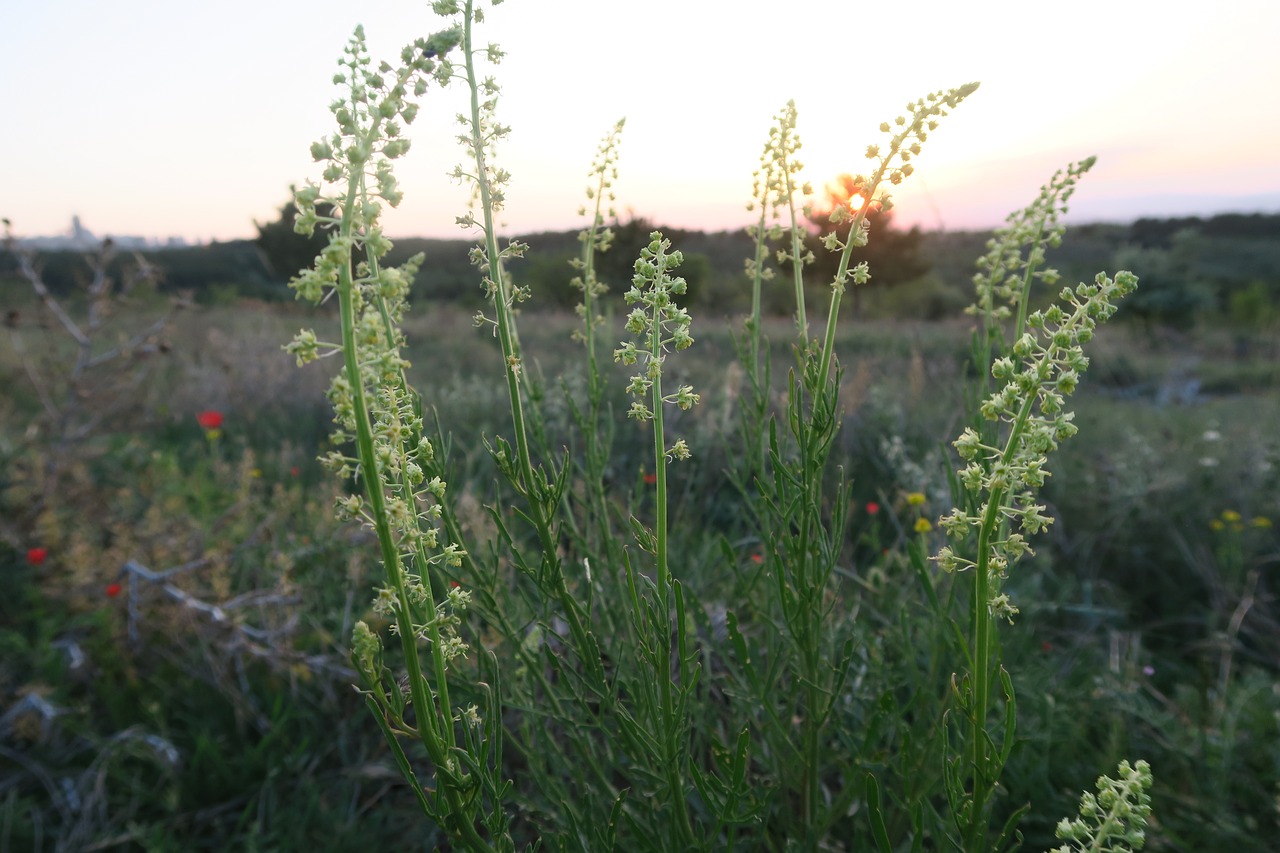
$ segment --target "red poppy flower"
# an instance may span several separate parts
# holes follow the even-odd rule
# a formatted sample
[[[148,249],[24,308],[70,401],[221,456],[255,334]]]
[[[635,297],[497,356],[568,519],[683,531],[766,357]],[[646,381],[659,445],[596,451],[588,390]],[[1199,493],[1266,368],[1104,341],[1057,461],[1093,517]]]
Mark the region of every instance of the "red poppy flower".
[[[105,593],[107,597],[113,598],[118,596],[122,590],[121,584],[117,583],[111,583],[105,587]]]
[[[199,425],[206,430],[215,430],[220,428],[223,423],[224,418],[221,412],[214,410],[207,410],[197,414],[196,419]]]
[[[1052,652],[1054,647],[1052,643],[1048,641],[1044,641],[1041,645],[1042,651],[1047,653]]]
[[[34,547],[28,549],[26,556],[27,561],[30,565],[35,566],[41,565],[46,559],[48,555],[48,549],[44,547]]]
[[[751,561],[758,564],[762,563],[764,558],[762,554],[758,553],[751,554]]]
[[[292,477],[296,477],[300,476],[300,468],[297,466],[292,466],[290,469],[290,474]]]
[[[873,501],[866,503],[865,508],[868,515],[876,515],[880,510],[880,505]]]
[[[643,482],[648,485],[652,485],[656,484],[657,480],[657,475],[654,473],[645,473],[643,476]]]

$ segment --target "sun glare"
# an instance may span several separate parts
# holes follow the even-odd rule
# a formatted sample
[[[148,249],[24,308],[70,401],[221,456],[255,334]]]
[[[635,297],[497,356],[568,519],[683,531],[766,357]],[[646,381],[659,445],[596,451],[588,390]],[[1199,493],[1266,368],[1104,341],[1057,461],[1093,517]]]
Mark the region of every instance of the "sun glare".
[[[845,173],[840,175],[833,180],[824,184],[824,191],[825,199],[822,205],[826,211],[831,211],[840,206],[846,206],[851,213],[857,213],[864,204],[865,198],[859,180],[852,175]]]

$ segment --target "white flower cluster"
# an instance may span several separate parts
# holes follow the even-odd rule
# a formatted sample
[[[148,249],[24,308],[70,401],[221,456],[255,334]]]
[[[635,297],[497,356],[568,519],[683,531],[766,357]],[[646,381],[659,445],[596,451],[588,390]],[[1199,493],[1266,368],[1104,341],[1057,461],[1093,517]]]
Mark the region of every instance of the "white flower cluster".
[[[761,167],[753,173],[753,201],[746,206],[750,212],[759,208],[760,221],[748,228],[749,235],[756,239],[778,240],[788,231],[796,234],[795,197],[798,190],[803,198],[813,195],[813,189],[809,182],[797,187],[797,179],[804,165],[796,156],[802,146],[797,130],[797,109],[793,99],[776,115],[760,158]],[[793,241],[791,248],[777,249],[776,257],[780,265],[792,259],[803,265],[812,263],[815,257],[797,241]],[[773,277],[773,269],[763,265],[764,257],[746,259],[746,270],[749,277],[767,280]],[[789,226],[780,222],[784,208],[790,219]]]
[[[979,405],[982,419],[1000,425],[993,429],[967,427],[953,444],[966,464],[959,472],[959,480],[974,499],[972,512],[957,508],[938,522],[957,545],[976,530],[978,537],[977,555],[971,561],[945,546],[934,558],[946,572],[975,568],[986,573],[978,587],[985,590],[991,613],[1009,619],[1018,610],[999,589],[1010,564],[1031,552],[1026,537],[1042,532],[1052,521],[1035,499],[1047,476],[1047,454],[1077,431],[1072,414],[1064,409],[1065,398],[1072,394],[1089,363],[1081,346],[1091,340],[1097,325],[1113,316],[1119,300],[1137,288],[1137,278],[1130,272],[1119,272],[1113,280],[1100,272],[1093,283],[1062,289],[1057,303],[1027,316],[1028,295],[1033,281],[1053,285],[1059,273],[1045,266],[1046,250],[1059,245],[1064,228],[1058,221],[1079,179],[1096,161],[1091,157],[1056,172],[1029,207],[1010,216],[989,242],[974,279],[978,301],[968,311],[981,317],[984,325],[975,355],[981,365],[990,362],[990,375],[1000,386]],[[1012,319],[1013,344],[1004,345],[1004,321]]]
[[[296,232],[310,236],[317,227],[334,228],[347,224],[341,233],[334,233],[312,268],[301,272],[291,283],[299,297],[317,304],[342,281],[358,249],[364,251],[367,260],[361,264],[356,285],[375,288],[392,298],[403,297],[413,273],[377,270],[377,262],[392,247],[377,223],[382,209],[376,198],[395,208],[403,197],[392,171],[391,161],[406,154],[411,141],[403,135],[403,127],[413,123],[419,109],[413,98],[424,94],[432,75],[439,77],[446,66],[436,60],[455,46],[461,34],[452,28],[406,46],[401,53],[402,65],[396,69],[384,61],[374,72],[362,28],[358,26],[344,53],[334,84],[346,88],[346,95],[330,104],[339,129],[333,134],[312,144],[312,158],[325,165],[323,179],[329,190],[310,183],[295,190]],[[306,351],[305,341],[296,352],[301,360]],[[377,191],[365,191],[371,183]]]
[[[1081,284],[1074,290],[1065,287],[1060,295],[1061,303],[1031,314],[1026,321],[1027,329],[1012,347],[1013,357],[998,357],[991,367],[992,377],[1006,384],[981,404],[983,418],[1005,424],[999,445],[989,444],[970,426],[953,444],[967,465],[959,471],[960,482],[979,500],[971,513],[957,507],[939,522],[949,537],[962,541],[973,528],[989,536],[980,546],[977,562],[960,557],[946,546],[934,558],[945,571],[984,566],[991,576],[992,609],[1007,617],[1017,611],[997,590],[1009,564],[1030,552],[1025,536],[1042,532],[1052,521],[1034,500],[1048,473],[1045,468],[1047,454],[1076,432],[1072,413],[1064,410],[1064,398],[1072,393],[1089,362],[1080,345],[1091,339],[1097,324],[1114,315],[1117,301],[1137,288],[1137,279],[1131,272],[1119,272],[1114,280],[1100,273],[1092,284]],[[1020,531],[996,539],[992,532],[1008,529],[1006,522],[1015,522]]]
[[[1151,799],[1148,792],[1154,781],[1149,763],[1140,759],[1132,767],[1128,761],[1122,761],[1118,769],[1118,781],[1102,775],[1097,781],[1097,795],[1087,792],[1082,796],[1079,809],[1080,818],[1073,820],[1063,818],[1056,827],[1055,837],[1068,843],[1054,849],[1051,853],[1075,853],[1098,850],[1124,852],[1140,850],[1145,846],[1145,827],[1151,814]]]
[[[595,311],[595,300],[607,291],[606,285],[598,280],[594,265],[595,253],[608,251],[615,237],[613,230],[605,225],[605,214],[616,221],[617,213],[613,205],[615,197],[612,187],[618,175],[618,150],[625,119],[620,119],[601,142],[591,169],[593,183],[587,187],[586,196],[593,205],[592,221],[588,228],[579,233],[579,240],[583,245],[583,257],[571,259],[570,264],[578,273],[570,280],[571,286],[583,292],[583,301],[575,307],[575,312],[584,320],[586,332],[575,330],[573,339],[587,342],[591,331],[605,319]],[[586,216],[589,209],[584,205],[579,208],[579,215]]]
[[[402,199],[390,163],[410,149],[402,127],[413,122],[419,108],[412,98],[423,95],[432,77],[444,84],[453,72],[444,55],[458,45],[462,31],[455,27],[404,47],[399,68],[384,62],[374,72],[361,28],[355,29],[333,81],[345,94],[330,106],[339,130],[312,145],[312,157],[325,164],[323,175],[327,190],[311,184],[295,192],[298,233],[311,234],[318,227],[330,230],[329,242],[311,270],[304,271],[291,283],[300,297],[317,303],[336,290],[340,295],[344,345],[319,342],[313,332],[303,329],[286,348],[302,364],[320,357],[321,350],[341,351],[346,362],[327,391],[337,427],[330,440],[337,446],[356,445],[355,457],[333,450],[320,461],[339,477],[360,477],[368,492],[338,498],[337,515],[379,529],[400,556],[388,562],[389,583],[373,601],[374,612],[389,616],[404,615],[418,636],[440,627],[455,654],[464,646],[451,628],[466,602],[451,594],[447,611],[432,606],[426,578],[432,565],[459,566],[465,553],[455,544],[442,545],[437,525],[447,484],[439,476],[428,476],[435,451],[424,432],[420,401],[405,381],[404,337],[400,329],[411,282],[422,259],[419,255],[400,268],[382,268],[379,262],[392,247],[380,228],[381,201],[393,207]]]
[[[653,419],[654,413],[642,399],[657,385],[659,389],[666,353],[669,348],[679,351],[688,348],[694,340],[689,333],[691,319],[687,309],[677,305],[672,297],[685,294],[687,287],[685,279],[669,275],[683,260],[682,252],[670,251],[670,241],[655,231],[650,235],[651,241],[642,251],[634,266],[633,286],[624,294],[627,304],[641,303],[628,314],[626,329],[640,339],[641,347],[634,342],[624,342],[614,353],[615,360],[625,365],[641,365],[644,369],[632,377],[627,392],[640,399],[633,402],[628,416],[643,420]],[[673,394],[661,396],[661,402],[673,404],[686,411],[699,402],[700,395],[694,393],[691,386],[683,385]],[[667,451],[668,458],[687,459],[690,454],[687,444],[682,439]]]
[[[988,252],[977,262],[978,272],[973,276],[978,300],[965,311],[995,322],[1010,319],[1013,309],[1025,304],[1028,288],[1036,278],[1049,287],[1055,285],[1060,277],[1053,268],[1040,269],[1044,262],[1046,250],[1060,245],[1065,228],[1058,219],[1067,212],[1067,204],[1080,178],[1094,165],[1096,157],[1089,157],[1055,173],[1049,183],[1042,187],[1039,197],[1028,207],[1009,216],[1004,226],[998,229],[986,246]]]
[[[830,215],[831,224],[852,222],[843,239],[837,231],[824,237],[824,246],[827,250],[844,254],[845,260],[832,283],[833,290],[843,292],[850,276],[856,285],[865,283],[869,277],[866,264],[857,264],[852,270],[847,267],[848,249],[865,246],[869,238],[867,212],[873,209],[887,211],[893,208],[892,196],[879,190],[883,180],[897,186],[913,173],[912,157],[919,154],[930,133],[937,128],[940,119],[978,88],[977,82],[944,91],[935,92],[906,105],[907,115],[899,115],[890,122],[882,122],[879,130],[891,135],[886,146],[869,145],[864,156],[878,164],[870,176],[859,174],[852,180],[850,198],[858,198],[861,203],[857,210],[852,210],[847,201],[837,205]]]

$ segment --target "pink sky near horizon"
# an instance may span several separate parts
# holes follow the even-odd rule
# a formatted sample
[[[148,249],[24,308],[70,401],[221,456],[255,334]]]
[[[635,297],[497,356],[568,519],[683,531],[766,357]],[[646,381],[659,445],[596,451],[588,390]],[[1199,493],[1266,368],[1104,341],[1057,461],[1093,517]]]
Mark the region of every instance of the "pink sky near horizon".
[[[774,115],[791,97],[797,101],[806,177],[818,185],[863,167],[865,146],[881,141],[876,127],[921,94],[979,79],[983,86],[929,140],[912,179],[896,194],[898,223],[955,229],[990,227],[1030,201],[1055,169],[1094,153],[1100,160],[1076,195],[1072,219],[1124,221],[1140,215],[1209,215],[1227,210],[1280,212],[1280,117],[1270,89],[1280,78],[1280,53],[1270,44],[1280,27],[1280,3],[1228,0],[1217,5],[1083,0],[1069,7],[1004,0],[963,4],[923,2],[869,9],[815,0],[776,4],[698,0],[607,4],[585,0],[512,0],[490,11],[479,41],[498,41],[509,56],[494,72],[504,89],[498,116],[514,130],[497,157],[513,175],[505,221],[510,234],[574,228],[596,145],[617,119],[625,115],[617,207],[668,226],[720,230],[747,224],[752,174]],[[400,45],[441,26],[426,2],[389,1],[358,9],[332,1],[193,5],[143,0],[51,0],[8,10],[0,38],[0,80],[10,126],[0,137],[0,209],[21,236],[64,232],[74,214],[96,233],[201,240],[253,236],[253,221],[273,219],[291,184],[319,177],[307,151],[312,140],[328,132],[333,67],[355,23],[364,23],[375,57],[396,55]],[[414,149],[396,168],[407,198],[386,222],[392,235],[467,236],[453,225],[468,196],[445,176],[459,159],[452,116],[464,107],[461,89],[429,92],[413,129]]]

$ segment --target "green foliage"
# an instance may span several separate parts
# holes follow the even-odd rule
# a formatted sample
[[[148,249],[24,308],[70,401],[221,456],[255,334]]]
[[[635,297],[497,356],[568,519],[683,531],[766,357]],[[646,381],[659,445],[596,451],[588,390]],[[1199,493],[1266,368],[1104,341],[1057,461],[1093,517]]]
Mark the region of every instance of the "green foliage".
[[[945,320],[959,316],[970,303],[970,295],[959,288],[947,284],[937,275],[927,274],[918,278],[902,282],[891,289],[884,289],[879,292],[871,291],[863,297],[864,316],[890,318],[917,318],[929,321]]]
[[[1192,327],[1198,318],[1213,307],[1213,295],[1207,285],[1188,277],[1189,267],[1188,262],[1194,236],[1189,232],[1183,232],[1170,250],[1129,248],[1117,252],[1116,261],[1137,272],[1147,284],[1131,303],[1132,313],[1152,325],[1166,325],[1183,329]]]
[[[379,633],[358,621],[351,642],[368,703],[425,815],[461,848],[512,850],[512,782],[504,780],[503,747],[514,742],[541,781],[568,777],[566,786],[528,793],[538,837],[566,847],[587,823],[596,826],[595,844],[683,850],[731,847],[739,825],[760,818],[765,837],[816,849],[846,816],[860,789],[845,778],[832,793],[831,744],[851,732],[839,711],[863,636],[835,573],[845,549],[850,489],[830,460],[839,428],[842,376],[835,349],[842,296],[870,279],[869,263],[852,259],[872,241],[872,214],[886,215],[893,202],[881,186],[903,182],[928,135],[977,85],[930,94],[881,127],[888,144],[868,146],[871,175],[852,177],[827,214],[820,247],[832,257],[825,334],[811,338],[803,267],[814,262],[796,216],[796,108],[781,112],[757,172],[751,314],[740,350],[752,386],[739,428],[746,451],[734,476],[759,539],[760,597],[738,595],[724,611],[724,634],[738,653],[725,687],[731,715],[717,724],[696,718],[710,696],[700,684],[710,661],[689,608],[695,596],[673,569],[667,465],[693,456],[684,437],[668,444],[666,407],[688,412],[700,399],[688,383],[664,394],[668,356],[691,345],[687,280],[672,274],[685,257],[655,230],[634,263],[624,340],[613,359],[638,370],[628,381],[629,415],[653,430],[652,528],[634,514],[625,516],[642,559],[617,546],[616,515],[599,489],[610,444],[600,436],[604,380],[596,355],[598,255],[632,235],[602,228],[600,198],[611,193],[618,125],[601,147],[593,222],[574,261],[587,355],[586,406],[566,390],[566,403],[586,437],[584,501],[566,500],[575,466],[556,457],[548,438],[546,391],[528,369],[514,308],[533,292],[507,273],[526,245],[499,246],[494,224],[511,176],[493,161],[509,129],[496,120],[498,84],[476,74],[478,59],[501,60],[498,47],[473,48],[473,29],[483,15],[470,0],[435,7],[461,20],[441,36],[461,48],[459,65],[411,44],[398,70],[385,63],[373,75],[358,28],[337,81],[351,92],[332,106],[340,131],[312,146],[331,192],[311,185],[297,192],[299,233],[331,227],[328,244],[291,285],[314,304],[336,291],[342,323],[341,344],[322,344],[305,329],[287,348],[304,364],[330,348],[344,354],[344,368],[330,390],[340,443],[355,442],[354,457],[331,452],[327,465],[343,477],[356,475],[364,490],[339,501],[339,515],[364,521],[377,537],[386,578],[372,605],[400,638],[404,677],[387,666]],[[1022,806],[994,831],[994,792],[1015,747],[1016,711],[1012,681],[1001,663],[992,622],[1019,612],[1002,586],[1009,565],[1031,552],[1026,539],[1051,523],[1036,500],[1046,455],[1077,430],[1062,407],[1088,363],[1081,348],[1137,284],[1131,272],[1062,290],[1059,304],[1027,313],[1033,280],[1052,285],[1059,273],[1043,267],[1045,248],[1061,241],[1057,217],[1090,159],[1056,175],[1028,211],[1012,216],[979,264],[975,364],[1005,386],[993,394],[976,386],[975,423],[954,443],[967,465],[957,473],[956,508],[940,522],[954,542],[934,558],[945,573],[973,569],[967,621],[940,604],[919,540],[907,553],[941,623],[951,622],[965,658],[964,677],[925,730],[926,754],[945,758],[944,774],[907,801],[917,846],[927,833],[973,853],[1014,844]],[[513,438],[484,442],[513,499],[509,518],[493,510],[494,537],[471,546],[445,493],[449,470],[425,429],[422,402],[407,383],[400,322],[417,259],[405,271],[379,269],[391,245],[380,230],[378,198],[395,207],[401,197],[390,164],[407,149],[394,117],[412,118],[404,99],[409,81],[423,94],[429,72],[440,84],[460,79],[472,101],[461,140],[468,158],[453,175],[472,184],[474,205],[458,224],[481,229],[482,243],[471,251],[489,307],[475,316],[500,342]],[[778,261],[790,265],[796,301],[795,358],[781,412],[770,412],[761,297],[767,242],[778,239]],[[473,599],[485,628],[516,654],[482,653],[471,672],[457,673],[468,648],[461,626]],[[534,723],[517,734],[502,729],[503,693],[495,686],[504,671],[518,675],[509,701]],[[884,850],[890,845],[876,777],[864,775],[873,835]],[[622,586],[594,608],[592,563]],[[526,586],[522,596],[502,595],[504,554]],[[425,785],[403,745],[420,743],[432,767]],[[587,593],[583,601],[565,551],[576,539]],[[988,728],[997,678],[1004,703],[1002,734]],[[748,785],[753,740],[767,759],[757,760],[766,793]],[[922,800],[941,795],[948,801],[923,824]],[[592,756],[585,768],[559,757],[576,746]],[[540,657],[551,632],[567,654]],[[914,231],[892,248],[909,255],[920,237]],[[617,730],[622,742],[607,750],[596,733]],[[862,715],[878,687],[849,700]],[[484,706],[454,706],[450,694],[478,698]],[[934,524],[920,514],[911,529],[922,537]],[[799,814],[784,816],[778,802],[799,802]],[[747,633],[769,650],[748,651]],[[519,686],[536,667],[542,682]]]
[[[265,374],[249,331],[260,325],[273,350],[300,322],[292,305],[199,311],[175,338],[172,368],[158,373],[132,434],[102,444],[103,461],[62,489],[59,500],[77,501],[57,523],[17,531],[27,420],[11,409],[0,415],[0,516],[17,547],[0,543],[0,569],[11,582],[0,613],[0,717],[35,690],[59,708],[111,708],[110,714],[57,717],[81,752],[59,758],[57,742],[5,741],[5,746],[41,767],[57,785],[76,784],[120,725],[169,739],[184,757],[175,775],[145,746],[102,777],[117,824],[85,824],[86,837],[101,841],[128,833],[163,850],[260,846],[283,850],[376,843],[442,846],[443,837],[426,826],[342,668],[346,661],[344,619],[366,618],[374,573],[363,534],[330,519],[330,498],[342,488],[310,459],[327,450],[317,365]],[[1207,373],[1237,364],[1228,337],[1153,344],[1120,325],[1098,334],[1089,376],[1074,399],[1081,433],[1061,447],[1044,495],[1056,520],[1031,562],[1008,581],[1023,616],[1001,635],[1002,657],[1018,686],[1019,751],[1003,775],[996,822],[1015,804],[1034,803],[1020,825],[1028,850],[1056,847],[1054,820],[1075,812],[1082,786],[1123,759],[1145,755],[1157,772],[1147,850],[1231,848],[1264,853],[1280,828],[1272,804],[1280,763],[1273,661],[1280,657],[1267,563],[1277,540],[1251,520],[1276,514],[1278,495],[1264,467],[1278,463],[1276,382],[1189,406],[1154,407],[1148,398],[1118,396],[1095,381],[1123,356],[1135,388],[1161,379],[1165,366],[1194,349]],[[898,806],[936,788],[942,749],[925,724],[944,712],[955,641],[908,556],[915,519],[946,509],[945,463],[937,448],[963,403],[965,330],[952,324],[843,325],[837,346],[846,363],[845,418],[833,453],[851,481],[849,555],[838,564],[850,614],[865,637],[853,671],[859,690],[837,707],[824,790],[866,792],[853,763],[876,774],[887,835],[896,843],[915,835],[911,810]],[[772,653],[745,600],[768,601],[755,528],[723,471],[745,461],[736,439],[723,446],[719,421],[732,380],[732,330],[694,315],[698,339],[681,370],[705,399],[682,423],[695,454],[673,480],[671,533],[710,683],[727,679],[740,666],[722,614],[733,608],[751,660],[762,666]],[[267,518],[273,523],[243,549],[226,598],[263,594],[285,570],[298,602],[296,648],[337,668],[307,674],[235,657],[209,625],[176,610],[153,590],[139,604],[144,643],[131,651],[125,639],[127,598],[102,595],[125,558],[174,540],[232,552]],[[432,310],[407,317],[414,383],[428,388],[449,433],[450,487],[467,530],[483,531],[495,493],[492,462],[483,447],[460,436],[492,435],[509,422],[504,389],[487,380],[497,347],[456,312]],[[563,752],[566,728],[508,704],[510,777],[538,782],[545,794],[520,794],[521,809],[556,800],[611,809],[606,787],[542,771],[581,764],[585,751]],[[0,821],[13,849],[41,849],[30,833],[42,825],[46,852],[67,823],[35,772],[3,758]],[[204,395],[237,375],[253,375],[256,405],[241,397],[219,440],[236,473],[214,474],[192,409],[160,415],[159,402],[180,407],[196,375]],[[617,427],[598,482],[607,502],[644,511],[649,435]],[[584,355],[573,316],[548,314],[522,327],[522,341],[549,377],[574,376]],[[626,594],[606,561],[591,559],[592,583],[576,582],[602,619],[606,602]],[[281,732],[254,758],[259,774],[234,769],[263,737],[235,714],[257,707]],[[716,690],[695,718],[714,728],[751,695]],[[535,647],[539,664],[555,667],[567,653],[551,616]],[[76,640],[97,672],[91,704],[70,661],[65,640]],[[834,826],[852,844],[876,849],[863,811]],[[1262,574],[1234,641],[1220,634],[1246,596],[1251,566]],[[601,553],[611,540],[584,529],[572,533],[568,554]],[[963,613],[961,590],[944,580],[931,582],[943,612]],[[925,850],[945,845],[927,797],[920,832]],[[1226,529],[1210,528],[1225,508],[1241,512],[1238,559]],[[222,768],[190,760],[201,738],[218,745]],[[590,755],[617,749],[616,730],[593,730]],[[213,329],[239,344],[222,353],[196,345]],[[22,550],[41,541],[51,546],[48,562],[33,568]],[[776,341],[794,333],[791,320],[765,320],[764,331]],[[626,411],[620,374],[603,399],[616,412]],[[213,511],[207,526],[188,528],[199,495]],[[502,681],[509,695],[545,670],[532,668]],[[795,809],[780,801],[765,818],[785,828]],[[239,790],[183,777],[198,771],[245,785]],[[773,375],[783,377],[794,356],[775,346]],[[736,848],[751,848],[759,823],[736,830]],[[754,785],[772,753],[749,751]],[[1235,650],[1225,692],[1217,681],[1226,648]],[[171,798],[173,788],[208,792],[211,799]],[[182,588],[205,597],[204,577],[192,577]],[[929,496],[921,511],[905,500],[915,490]],[[552,443],[567,446],[570,436],[549,424]],[[531,832],[551,825],[522,810]],[[45,539],[51,529],[77,533],[72,540]],[[249,673],[250,692],[239,686],[238,666]],[[272,716],[281,695],[290,715]],[[507,574],[498,589],[523,588]],[[236,505],[237,521],[217,514]]]
[[[1280,307],[1276,302],[1276,295],[1262,281],[1252,281],[1245,287],[1235,290],[1228,296],[1227,313],[1233,327],[1250,331],[1266,329],[1275,325],[1280,318]]]

